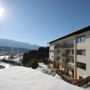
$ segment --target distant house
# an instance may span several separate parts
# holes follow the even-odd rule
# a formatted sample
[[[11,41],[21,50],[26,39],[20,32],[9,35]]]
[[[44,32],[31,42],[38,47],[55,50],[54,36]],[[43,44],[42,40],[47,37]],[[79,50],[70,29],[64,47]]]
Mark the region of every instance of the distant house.
[[[90,76],[90,26],[88,26],[79,30],[69,34],[63,37],[57,39],[53,41],[49,42],[50,46],[49,54],[49,58],[52,63],[50,64],[54,67],[52,68],[65,72],[67,76],[68,76],[73,79],[78,79],[85,78],[89,76]]]

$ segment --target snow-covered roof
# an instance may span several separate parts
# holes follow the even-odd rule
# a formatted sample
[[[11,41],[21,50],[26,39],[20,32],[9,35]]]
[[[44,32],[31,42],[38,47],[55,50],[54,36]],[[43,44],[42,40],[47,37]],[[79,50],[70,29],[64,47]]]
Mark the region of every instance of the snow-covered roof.
[[[62,80],[60,80],[51,76],[45,74],[36,70],[30,69],[32,68],[28,68],[16,66],[17,67],[14,67],[6,69],[1,69],[0,72],[0,90],[84,90],[84,89],[70,84]]]

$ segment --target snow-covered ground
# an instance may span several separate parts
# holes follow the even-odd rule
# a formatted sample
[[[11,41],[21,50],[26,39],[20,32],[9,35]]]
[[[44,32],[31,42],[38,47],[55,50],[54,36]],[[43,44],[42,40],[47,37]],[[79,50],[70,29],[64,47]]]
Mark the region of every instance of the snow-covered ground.
[[[15,57],[12,59],[10,60],[15,61],[19,61],[23,59],[23,56],[19,56]]]
[[[0,62],[0,65],[4,66],[6,68],[10,68],[12,65],[2,62]]]
[[[86,90],[90,90],[90,87],[89,87],[87,88],[86,89]]]
[[[4,59],[7,60],[15,61],[20,62],[18,61],[22,60],[23,56],[16,56],[18,57],[13,56],[14,58],[15,59],[10,59],[10,55],[2,55],[1,57],[0,55],[0,60]]]
[[[2,55],[4,56],[0,56],[0,60],[4,59],[8,60],[10,56],[8,55]]]
[[[10,59],[10,55],[3,55],[1,56],[0,57],[0,66],[5,66],[3,67],[8,68],[14,66],[13,64],[7,63],[1,60],[3,60],[4,59],[8,61],[13,61],[17,63],[18,64],[22,64],[21,61],[23,57],[21,56],[15,57],[15,55],[13,59]]]
[[[41,63],[39,63],[39,65],[36,70],[43,72],[49,70],[49,69],[45,64]]]
[[[57,74],[53,77],[63,80],[62,77]]]
[[[19,57],[12,59],[8,59],[8,56],[1,56],[0,58],[3,59],[8,60],[6,61],[10,60],[8,61],[14,61],[18,63],[21,63],[21,57]],[[14,67],[15,65],[1,61],[0,62],[0,66],[4,66],[6,68]],[[4,69],[4,68],[3,67],[3,69]]]
[[[52,76],[48,75],[36,70],[30,69],[32,68],[28,68],[17,66],[16,67],[12,67],[7,69],[1,69],[0,72],[0,90],[84,90],[84,89],[70,84],[62,80],[56,79],[58,78],[53,78]]]
[[[57,73],[53,71],[49,68],[48,67],[48,66],[43,63],[39,63],[39,65],[36,70],[37,70],[50,75],[55,77],[61,79],[61,77],[55,74]]]
[[[42,72],[46,74],[52,75],[53,77],[53,74],[51,74],[51,69],[47,68],[49,67],[43,63],[39,63],[39,65],[36,70]]]
[[[20,63],[23,57],[17,57],[13,59],[10,60],[12,61],[16,61],[14,62]]]

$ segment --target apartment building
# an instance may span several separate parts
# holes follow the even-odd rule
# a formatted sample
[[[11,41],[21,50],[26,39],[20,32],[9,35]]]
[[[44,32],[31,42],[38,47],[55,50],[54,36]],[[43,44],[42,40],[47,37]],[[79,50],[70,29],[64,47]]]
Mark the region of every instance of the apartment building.
[[[87,78],[85,77],[90,76],[90,26],[86,26],[88,27],[85,27],[76,31],[65,36],[57,39],[50,42],[49,41],[50,47],[49,54],[49,58],[51,62],[51,64],[55,70],[56,69],[62,71],[69,77],[72,79],[76,79]]]

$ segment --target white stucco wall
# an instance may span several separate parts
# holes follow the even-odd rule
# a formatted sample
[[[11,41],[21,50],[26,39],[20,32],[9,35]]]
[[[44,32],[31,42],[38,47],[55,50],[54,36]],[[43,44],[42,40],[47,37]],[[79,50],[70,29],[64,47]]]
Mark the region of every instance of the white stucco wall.
[[[85,70],[78,68],[77,69],[78,74],[79,74],[84,77],[89,76],[90,76],[90,31],[83,33],[77,36],[87,35],[86,36],[86,41],[81,43],[77,43],[77,50],[80,49],[85,49],[86,51],[86,55],[85,56],[83,55],[77,55],[77,61],[80,62],[87,64],[86,65],[86,70]]]
[[[49,50],[49,58],[52,62],[54,59],[54,45],[50,45]],[[52,51],[53,51],[53,52],[52,53]]]

